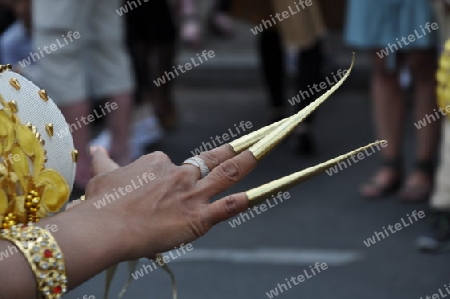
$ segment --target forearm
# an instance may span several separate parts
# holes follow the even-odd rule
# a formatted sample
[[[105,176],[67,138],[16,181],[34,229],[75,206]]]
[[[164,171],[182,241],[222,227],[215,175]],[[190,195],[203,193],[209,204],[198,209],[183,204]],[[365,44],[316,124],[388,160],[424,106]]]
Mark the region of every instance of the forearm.
[[[101,209],[97,209],[89,202],[85,202],[72,209],[41,221],[37,226],[44,227],[48,226],[56,229],[52,233],[59,245],[64,255],[68,280],[68,288],[72,289],[111,266],[127,259],[127,255],[130,251],[129,245],[127,241],[125,228],[122,223]],[[36,282],[27,261],[21,253],[18,251],[0,262],[0,298],[22,299],[27,298],[35,298],[36,290]],[[0,240],[0,252],[16,252],[13,245],[8,241]]]

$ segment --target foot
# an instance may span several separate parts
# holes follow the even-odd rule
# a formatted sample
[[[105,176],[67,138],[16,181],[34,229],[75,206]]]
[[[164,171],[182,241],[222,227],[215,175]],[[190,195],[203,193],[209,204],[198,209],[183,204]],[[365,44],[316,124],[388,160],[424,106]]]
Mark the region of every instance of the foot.
[[[445,252],[450,251],[450,211],[445,211],[435,210],[430,213],[430,218],[431,220],[426,233],[418,238],[416,241],[416,245],[418,250],[426,252],[434,253],[439,252]]]
[[[409,176],[404,185],[400,193],[400,197],[403,202],[416,203],[427,201],[431,193],[432,189],[432,179],[431,175],[422,171],[416,170]]]
[[[361,196],[371,199],[379,198],[390,194],[397,190],[400,184],[400,176],[399,171],[395,169],[390,167],[382,167],[370,180],[361,186],[360,191]]]

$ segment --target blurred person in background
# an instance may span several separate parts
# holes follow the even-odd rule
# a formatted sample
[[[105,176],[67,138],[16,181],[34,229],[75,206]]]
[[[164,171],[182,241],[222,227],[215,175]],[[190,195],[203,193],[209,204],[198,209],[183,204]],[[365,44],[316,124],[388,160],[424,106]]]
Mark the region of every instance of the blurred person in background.
[[[156,89],[158,96],[151,102],[150,90],[155,87],[152,81],[159,77],[162,77],[166,71],[171,71],[175,64],[176,52],[176,46],[179,36],[179,31],[175,22],[172,8],[168,0],[163,1],[152,1],[144,3],[137,9],[130,11],[126,16],[126,35],[128,47],[131,55],[137,84],[136,93],[136,102],[141,104],[146,103],[152,103],[155,109],[156,114],[163,128],[169,130],[175,128],[177,121],[176,113],[172,95],[173,85],[173,81],[168,81],[164,84],[162,84]],[[149,118],[143,120],[141,129],[152,125],[153,121]],[[155,57],[156,64],[154,68],[150,62],[150,57]],[[145,134],[145,130],[141,133]]]
[[[200,29],[196,4],[195,0],[178,0],[177,9],[172,8],[170,1],[148,1],[126,13],[127,25],[127,42],[133,62],[137,82],[136,99],[138,103],[152,102],[163,129],[170,130],[175,128],[177,123],[176,111],[172,94],[173,84],[171,80],[157,88],[158,96],[150,102],[150,91],[153,86],[153,79],[163,76],[166,71],[170,71],[175,64],[177,42],[180,36],[179,29],[174,19],[174,12],[179,11],[181,22],[181,39],[190,46],[197,47],[200,41]],[[230,8],[231,0],[217,0],[214,5],[209,20],[210,27],[217,35],[231,35],[232,30],[231,19],[227,14]],[[147,117],[136,129],[146,131],[142,128],[153,127],[154,122]],[[149,62],[151,57],[156,57],[156,67],[152,68]],[[130,6],[128,1],[124,1],[124,5]]]
[[[8,0],[0,0],[0,35],[7,28],[15,21],[15,19],[14,15],[10,6],[12,1]]]
[[[406,112],[405,92],[401,88],[398,78],[402,63],[406,63],[411,71],[415,86],[415,122],[422,120],[428,115],[432,115],[437,107],[435,92],[436,85],[435,74],[437,65],[436,48],[436,31],[422,31],[427,24],[431,24],[435,18],[430,1],[426,0],[407,1],[399,0],[387,0],[373,1],[350,0],[348,7],[346,39],[351,46],[372,52],[374,65],[372,80],[372,90],[374,121],[377,137],[388,141],[389,146],[382,149],[383,162],[376,173],[368,182],[361,186],[361,195],[367,198],[379,198],[396,191],[401,187],[400,195],[402,200],[406,202],[418,202],[427,200],[433,186],[434,159],[439,138],[440,121],[432,121],[417,131],[414,168],[402,185],[402,159],[401,148]],[[399,41],[404,37],[408,38],[417,31],[421,37],[407,44]],[[387,55],[380,50],[388,51]]]
[[[2,34],[0,38],[0,64],[10,64],[13,66],[13,70],[22,74],[24,67],[18,63],[21,62],[29,56],[32,50],[31,27],[31,0],[9,0],[7,1],[3,1],[3,8],[10,8],[16,20],[14,23],[10,24]],[[7,9],[2,12],[7,14]]]
[[[440,31],[443,45],[445,42],[445,51],[441,57],[440,66],[438,73],[438,99],[439,105],[447,114],[447,118],[443,123],[442,142],[440,150],[440,163],[436,179],[436,185],[430,201],[430,211],[427,218],[429,222],[426,232],[416,240],[418,249],[429,252],[446,251],[450,250],[450,153],[450,115],[447,107],[450,107],[450,98],[447,91],[450,86],[450,70],[449,66],[450,58],[450,2],[442,0],[435,0],[435,9],[440,26]]]
[[[202,37],[201,22],[198,10],[198,0],[180,0],[179,4],[180,8],[179,7],[182,22],[181,23],[181,40],[187,45],[191,47],[196,48],[200,46]],[[233,0],[214,0],[207,21],[207,25],[208,29],[212,35],[220,37],[230,37],[234,34],[233,22],[230,15]]]
[[[107,98],[109,104],[117,108],[101,110],[101,115],[107,114],[109,128],[112,133],[111,148],[110,153],[121,166],[130,162],[129,140],[129,123],[132,91],[134,89],[129,58],[125,46],[123,27],[124,19],[115,12],[122,3],[118,0],[79,1],[75,0],[33,0],[33,30],[34,48],[36,52],[52,45],[56,44],[57,48],[49,54],[41,57],[38,64],[44,78],[48,78],[42,85],[60,108],[68,123],[74,127],[73,134],[75,145],[79,152],[75,182],[75,186],[80,192],[84,189],[90,178],[90,159],[87,152],[87,146],[90,139],[90,127],[82,120],[93,114],[88,94],[88,90],[92,92],[92,96],[96,98]]]
[[[196,0],[179,0],[177,4],[181,20],[181,40],[188,45],[192,47],[197,47],[200,45],[201,35],[200,23],[199,16],[197,12],[197,6]]]
[[[262,29],[258,34],[259,39],[258,46],[264,79],[269,93],[271,110],[271,123],[285,117],[285,106],[288,101],[284,90],[285,76],[285,57],[287,49],[295,51],[298,56],[296,67],[298,71],[297,86],[300,93],[308,92],[313,84],[318,84],[323,81],[322,70],[324,64],[323,45],[322,38],[325,32],[325,27],[319,4],[316,0],[313,5],[308,6],[303,2],[303,10],[292,15],[280,22],[272,21],[277,12],[289,11],[289,7],[297,10],[295,0],[234,0],[232,10],[235,17],[249,21]],[[312,133],[312,116],[310,116],[295,130],[294,137],[296,141],[296,153],[306,155],[315,153],[315,148]],[[303,109],[323,93],[314,91],[307,96],[294,106],[297,111]],[[269,21],[273,25],[267,28],[261,26]]]
[[[0,0],[0,34],[2,34],[15,20],[15,19],[14,15],[10,6],[10,0]]]
[[[33,51],[32,40],[32,31],[31,4],[32,0],[9,0],[9,6],[13,13],[15,20],[0,37],[0,64],[11,64],[14,71],[26,76],[30,80],[40,84],[39,70],[37,65],[30,55]]]

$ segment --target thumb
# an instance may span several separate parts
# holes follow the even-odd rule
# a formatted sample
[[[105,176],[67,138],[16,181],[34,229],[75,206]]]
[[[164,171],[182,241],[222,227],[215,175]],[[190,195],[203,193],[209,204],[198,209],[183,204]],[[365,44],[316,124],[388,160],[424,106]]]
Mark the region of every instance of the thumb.
[[[90,149],[90,153],[92,157],[91,171],[93,176],[97,176],[97,175],[110,172],[118,168],[119,168],[118,164],[113,161],[109,156],[109,155],[105,149],[101,147],[93,147]]]

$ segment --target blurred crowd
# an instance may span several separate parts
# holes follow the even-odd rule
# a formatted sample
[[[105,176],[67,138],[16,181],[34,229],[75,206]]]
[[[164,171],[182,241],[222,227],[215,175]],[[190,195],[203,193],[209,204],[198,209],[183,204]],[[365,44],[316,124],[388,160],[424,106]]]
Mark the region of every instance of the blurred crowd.
[[[293,1],[289,0],[214,0],[206,22],[200,22],[197,0],[162,1],[140,1],[98,0],[94,1],[56,0],[0,0],[0,64],[13,64],[14,69],[44,87],[59,106],[69,124],[77,122],[80,117],[91,114],[92,110],[106,102],[115,103],[120,108],[109,113],[107,122],[93,134],[91,126],[81,126],[73,131],[75,145],[80,151],[75,189],[82,192],[90,178],[90,163],[87,149],[90,144],[101,145],[108,149],[113,159],[123,166],[146,152],[149,146],[157,144],[164,135],[177,127],[179,115],[173,100],[173,81],[169,81],[157,88],[151,82],[174,68],[180,43],[197,49],[204,42],[203,25],[216,38],[233,39],[235,20],[246,21],[250,29],[260,25],[261,31],[256,34],[261,71],[269,100],[270,118],[267,122],[273,122],[288,116],[285,92],[286,68],[295,68],[297,75],[295,83],[298,90],[307,91],[316,84],[326,80],[323,71],[326,58],[324,47],[328,23],[324,16],[329,9],[330,1],[320,0]],[[417,240],[421,250],[438,251],[450,244],[450,184],[447,179],[450,172],[450,122],[436,119],[417,131],[412,170],[407,174],[402,153],[402,145],[407,107],[406,103],[407,91],[400,77],[406,71],[412,78],[415,122],[429,115],[437,116],[438,111],[436,75],[440,53],[446,39],[450,37],[450,4],[443,0],[347,0],[346,7],[344,38],[349,47],[370,52],[374,63],[371,84],[374,126],[378,138],[387,140],[389,145],[382,150],[382,163],[369,180],[361,186],[360,192],[363,197],[375,200],[397,192],[404,202],[415,203],[429,200],[433,217],[428,232]],[[295,155],[311,155],[317,152],[313,134],[314,114],[295,130]],[[312,96],[305,97],[294,106],[298,112],[324,92],[320,91]],[[285,65],[287,54],[296,56],[295,65]],[[441,135],[441,158],[436,159]],[[435,21],[439,30],[428,29]],[[288,11],[280,21],[279,12]],[[386,58],[379,56],[384,49]],[[297,13],[287,7],[298,9]]]

